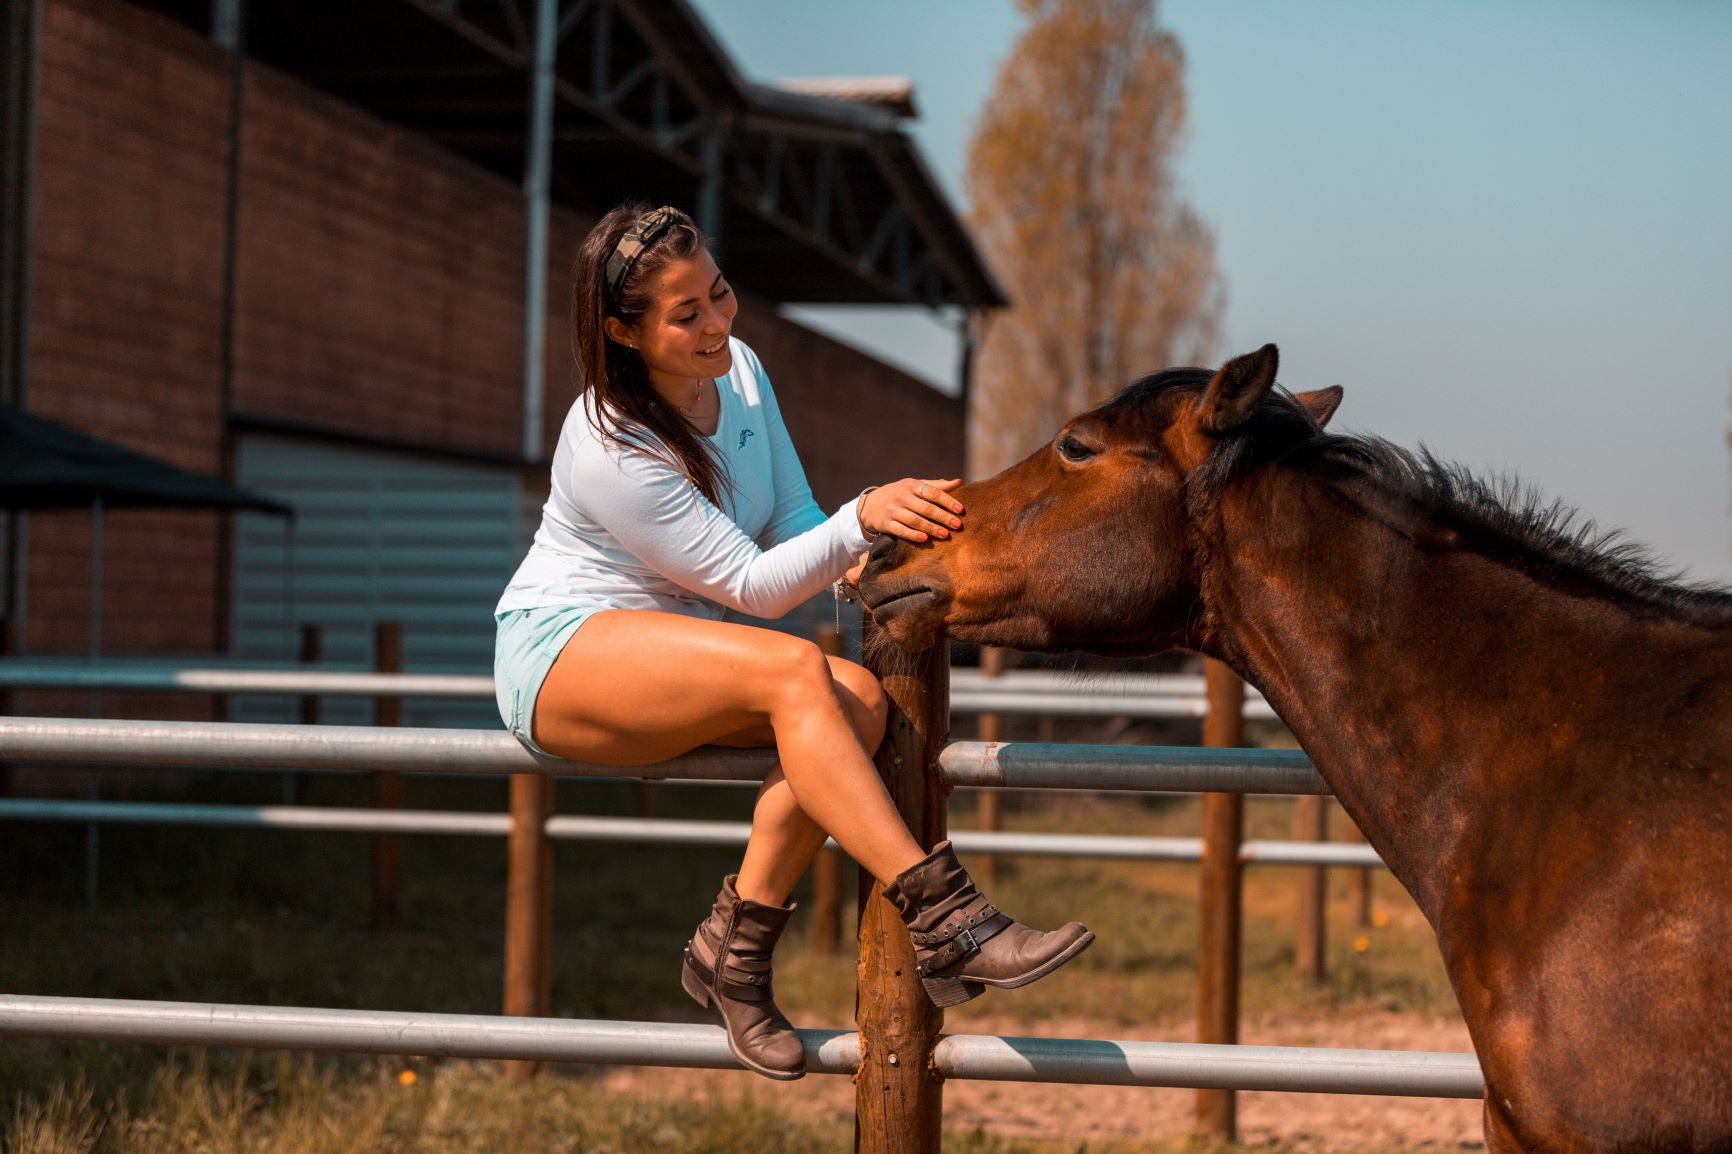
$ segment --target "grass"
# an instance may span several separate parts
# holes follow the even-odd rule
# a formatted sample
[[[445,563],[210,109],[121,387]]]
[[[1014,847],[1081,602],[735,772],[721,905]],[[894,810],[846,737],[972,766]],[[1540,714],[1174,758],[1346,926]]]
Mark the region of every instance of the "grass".
[[[507,1082],[483,1065],[459,1062],[423,1069],[375,1060],[339,1066],[292,1055],[207,1057],[197,1053],[171,1055],[155,1072],[140,1109],[118,1100],[99,1106],[88,1088],[76,1083],[0,1114],[0,1154],[203,1154],[466,1154],[475,1150],[519,1154],[630,1154],[674,1150],[684,1154],[826,1154],[852,1146],[852,1121],[779,1112],[745,1098],[700,1103],[669,1098],[612,1096],[585,1078]],[[1155,1143],[1008,1138],[977,1129],[951,1128],[943,1135],[946,1154],[1217,1154],[1220,1149],[1181,1140]],[[1258,1154],[1287,1154],[1291,1147],[1265,1144],[1254,1147]]]
[[[85,909],[83,827],[13,824],[0,829],[0,990],[44,994],[495,1014],[501,1001],[504,839],[406,837],[399,925],[376,935],[366,932],[369,839],[353,835],[111,826],[101,830],[99,903]],[[492,1065],[244,1053],[0,1038],[0,1154],[182,1150],[306,1151],[829,1150],[847,1147],[852,1121],[785,1115],[743,1099],[721,1104],[608,1096],[586,1075],[505,1082]],[[1083,917],[1100,940],[1062,974],[1011,996],[987,997],[948,1014],[948,1029],[964,1033],[981,1013],[1040,1034],[1053,1019],[1085,1020],[1104,1037],[1116,1026],[1187,1023],[1196,1003],[1194,866],[1047,859],[1000,859],[993,899],[1033,925]],[[677,987],[678,952],[739,855],[730,849],[556,844],[553,1013],[569,1017],[706,1021]],[[1375,875],[1383,927],[1348,930],[1348,871],[1334,870],[1330,979],[1317,987],[1293,973],[1294,870],[1253,868],[1246,889],[1244,1013],[1404,1010],[1447,1015],[1455,1011],[1429,931],[1391,878]],[[1035,794],[1010,799],[1007,828],[1195,834],[1196,801]],[[809,913],[778,956],[779,1001],[801,1026],[844,1028],[852,1025],[854,959],[818,957],[808,946]],[[415,779],[408,783],[410,808],[504,810],[504,783]],[[749,791],[695,787],[661,791],[662,816],[744,818]],[[186,794],[199,800],[272,803],[280,791],[274,776],[193,775]],[[977,1152],[1166,1150],[1165,1145],[1053,1144],[958,1132],[945,1149]],[[631,813],[633,786],[562,782],[561,812]],[[312,778],[302,800],[320,805],[365,805],[368,783],[358,778]],[[1288,836],[1291,804],[1257,799],[1248,804],[1247,837]],[[973,815],[959,801],[952,824],[968,829]]]

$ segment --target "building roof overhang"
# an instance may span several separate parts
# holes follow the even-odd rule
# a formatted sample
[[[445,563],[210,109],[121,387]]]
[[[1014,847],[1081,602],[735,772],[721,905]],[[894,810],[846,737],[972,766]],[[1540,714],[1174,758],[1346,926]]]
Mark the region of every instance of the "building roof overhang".
[[[775,87],[747,82],[687,0],[559,0],[551,158],[553,199],[594,214],[628,198],[685,206],[715,234],[731,280],[760,295],[784,303],[874,303],[994,309],[1008,302],[902,123],[913,111],[911,90],[891,79],[803,80]],[[516,180],[522,177],[530,137],[530,77],[534,45],[534,0],[244,0],[247,54]],[[154,0],[189,23],[210,25],[210,0]]]

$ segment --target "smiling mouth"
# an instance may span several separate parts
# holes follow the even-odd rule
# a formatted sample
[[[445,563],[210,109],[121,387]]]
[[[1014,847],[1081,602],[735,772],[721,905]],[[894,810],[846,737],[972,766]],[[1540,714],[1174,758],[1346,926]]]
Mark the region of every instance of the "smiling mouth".
[[[716,356],[727,349],[728,339],[725,335],[717,344],[709,348],[696,350],[700,356]]]

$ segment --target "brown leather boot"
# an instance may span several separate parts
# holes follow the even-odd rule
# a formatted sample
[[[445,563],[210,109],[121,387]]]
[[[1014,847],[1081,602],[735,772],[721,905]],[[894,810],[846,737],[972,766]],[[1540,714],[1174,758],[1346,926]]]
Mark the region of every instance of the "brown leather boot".
[[[740,898],[735,887],[737,875],[728,875],[709,916],[700,926],[685,951],[681,985],[700,1005],[716,1007],[724,1020],[730,1050],[745,1067],[774,1080],[800,1079],[806,1071],[803,1046],[790,1023],[775,1004],[771,986],[771,953],[796,906],[776,907]]]
[[[984,992],[984,985],[1014,989],[1032,982],[1063,965],[1093,942],[1095,935],[1075,920],[1052,932],[1038,931],[1015,922],[985,899],[957,859],[947,840],[883,889],[884,896],[896,906],[909,930],[923,987],[934,1004],[941,1008],[960,1004]]]

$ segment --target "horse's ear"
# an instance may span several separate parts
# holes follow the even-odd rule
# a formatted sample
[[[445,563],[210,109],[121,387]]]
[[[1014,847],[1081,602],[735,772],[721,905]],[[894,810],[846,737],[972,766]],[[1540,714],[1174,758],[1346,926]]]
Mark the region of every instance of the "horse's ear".
[[[1302,392],[1294,394],[1294,398],[1312,417],[1320,428],[1325,427],[1340,405],[1344,397],[1344,389],[1338,385],[1322,389]]]
[[[1246,421],[1274,384],[1278,365],[1278,348],[1271,342],[1255,352],[1231,359],[1214,375],[1206,389],[1198,408],[1199,424],[1204,432],[1219,435],[1230,431]]]

